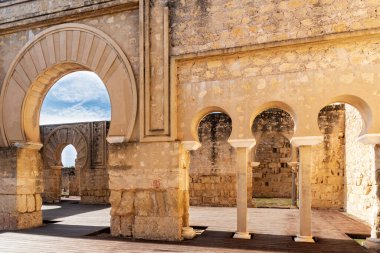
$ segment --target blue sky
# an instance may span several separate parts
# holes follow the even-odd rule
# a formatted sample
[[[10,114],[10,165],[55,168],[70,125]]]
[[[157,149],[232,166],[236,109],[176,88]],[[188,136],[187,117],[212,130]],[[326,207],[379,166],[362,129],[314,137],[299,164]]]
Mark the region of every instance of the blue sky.
[[[40,125],[56,124],[82,122],[109,120],[111,119],[111,111],[109,95],[102,81],[95,73],[87,71],[77,71],[63,77],[56,82],[49,91],[43,102],[40,114]],[[74,147],[70,147],[64,150],[62,157],[62,162],[68,166],[73,166],[73,159],[75,162],[76,153]]]

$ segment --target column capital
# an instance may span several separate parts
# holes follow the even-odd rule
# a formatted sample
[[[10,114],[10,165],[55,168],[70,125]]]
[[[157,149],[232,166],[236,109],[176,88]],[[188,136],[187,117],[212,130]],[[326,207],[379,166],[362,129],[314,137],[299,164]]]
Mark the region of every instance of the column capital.
[[[320,144],[323,140],[323,136],[304,136],[300,137],[293,137],[291,140],[291,144],[296,147],[303,146],[312,146]]]
[[[14,143],[14,146],[18,148],[28,149],[39,150],[43,147],[43,144],[39,142],[16,142],[18,143]]]
[[[196,141],[182,141],[181,143],[183,148],[188,151],[192,151],[196,150],[201,147],[201,143],[200,143]]]
[[[357,140],[362,143],[365,144],[380,144],[380,135],[379,133],[376,133],[372,134],[365,134],[361,136],[359,136]]]
[[[111,144],[116,144],[125,142],[126,140],[125,136],[110,136],[106,138],[107,142]]]
[[[254,139],[229,139],[228,141],[232,147],[233,146],[235,148],[245,148],[252,149],[256,144],[256,140]]]

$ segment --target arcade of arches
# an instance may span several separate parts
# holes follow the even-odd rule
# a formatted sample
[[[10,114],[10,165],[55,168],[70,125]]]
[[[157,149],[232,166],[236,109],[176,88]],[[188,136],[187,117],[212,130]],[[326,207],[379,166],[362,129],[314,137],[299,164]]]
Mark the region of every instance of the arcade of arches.
[[[75,0],[51,1],[48,9],[39,1],[0,1],[0,229],[22,229],[41,225],[42,196],[54,198],[54,191],[49,190],[49,180],[53,181],[53,170],[46,172],[46,166],[60,166],[59,154],[67,143],[75,143],[78,151],[78,166],[85,168],[80,178],[82,196],[90,202],[107,201],[111,204],[111,235],[160,240],[179,240],[195,236],[189,224],[189,205],[237,206],[236,238],[251,238],[247,226],[247,209],[255,196],[278,196],[281,186],[283,196],[290,197],[292,190],[292,173],[296,173],[299,192],[299,231],[295,240],[311,242],[313,234],[311,208],[341,209],[369,223],[372,233],[368,243],[377,244],[380,240],[378,179],[380,131],[380,22],[374,10],[380,9],[378,1],[351,1],[351,6],[343,6],[345,1],[276,1],[271,0],[257,1],[226,0],[216,1],[126,0],[100,0],[95,2]],[[67,74],[79,70],[93,71],[102,79],[110,96],[112,117],[106,134],[99,138],[103,146],[102,166],[91,166],[98,161],[88,137],[94,126],[57,128],[71,138],[49,135],[38,123],[43,98],[56,80]],[[341,15],[334,15],[337,8]]]

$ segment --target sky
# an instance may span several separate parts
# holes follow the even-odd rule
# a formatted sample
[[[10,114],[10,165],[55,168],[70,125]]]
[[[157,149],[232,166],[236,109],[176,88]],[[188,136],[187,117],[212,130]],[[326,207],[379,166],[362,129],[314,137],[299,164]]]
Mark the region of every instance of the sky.
[[[52,87],[47,94],[43,102],[40,114],[40,125],[70,123],[96,121],[111,120],[111,109],[109,96],[105,86],[100,78],[95,73],[87,71],[78,71],[67,75],[58,80]],[[64,150],[62,157],[62,163],[66,166],[74,166],[76,154],[75,148],[67,146]]]

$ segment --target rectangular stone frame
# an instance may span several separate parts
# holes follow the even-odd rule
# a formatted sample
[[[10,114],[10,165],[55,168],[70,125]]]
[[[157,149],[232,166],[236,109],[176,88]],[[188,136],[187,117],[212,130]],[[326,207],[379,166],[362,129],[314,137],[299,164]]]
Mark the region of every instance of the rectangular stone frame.
[[[175,87],[170,85],[169,76],[170,72],[169,59],[169,11],[168,7],[158,6],[154,8],[161,8],[157,11],[162,15],[162,28],[154,26],[150,19],[152,11],[150,7],[150,1],[141,0],[139,8],[140,49],[140,66],[144,66],[140,71],[140,139],[142,142],[155,141],[171,141],[176,139],[176,123],[175,116],[176,94]],[[160,65],[151,61],[152,55],[159,55],[163,60],[162,65],[163,72],[162,76],[152,81],[152,67]],[[151,39],[156,31],[152,27],[158,29],[163,39],[162,42]],[[151,100],[155,98],[162,101],[156,106],[152,105]]]

